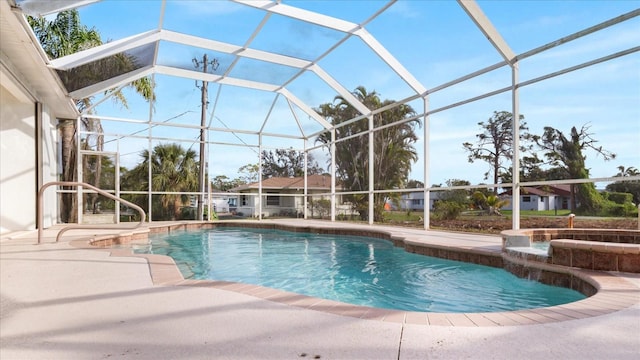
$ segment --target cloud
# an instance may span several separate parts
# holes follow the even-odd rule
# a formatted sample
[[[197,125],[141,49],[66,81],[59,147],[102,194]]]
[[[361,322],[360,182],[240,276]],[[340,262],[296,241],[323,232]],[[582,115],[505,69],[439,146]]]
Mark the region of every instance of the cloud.
[[[392,5],[387,12],[390,14],[393,14],[403,18],[411,19],[414,18],[419,18],[421,15],[419,11],[414,7],[412,6],[411,2],[404,1],[402,2],[397,2]]]
[[[180,3],[180,7],[184,9],[189,14],[201,16],[206,15],[225,15],[240,12],[245,10],[244,6],[228,1],[218,1],[182,0]]]

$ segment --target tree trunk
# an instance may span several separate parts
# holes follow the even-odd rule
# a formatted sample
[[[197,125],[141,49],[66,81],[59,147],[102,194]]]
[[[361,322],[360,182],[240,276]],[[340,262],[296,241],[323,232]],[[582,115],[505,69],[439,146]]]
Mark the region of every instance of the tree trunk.
[[[60,136],[61,136],[62,168],[61,181],[77,181],[76,177],[77,173],[76,158],[75,127],[75,120],[60,120],[59,125]],[[72,193],[61,193],[60,220],[64,223],[72,223],[77,222],[77,201],[76,194]],[[70,187],[63,187],[64,190],[73,190],[76,188]]]
[[[570,209],[571,213],[575,213],[576,205],[576,199],[575,188],[575,184],[570,184]]]

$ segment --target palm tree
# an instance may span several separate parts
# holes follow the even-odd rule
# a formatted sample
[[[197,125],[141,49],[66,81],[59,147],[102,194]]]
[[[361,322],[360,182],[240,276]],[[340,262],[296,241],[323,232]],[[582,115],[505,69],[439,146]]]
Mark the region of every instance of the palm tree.
[[[544,155],[550,165],[556,167],[562,168],[569,179],[585,179],[589,178],[589,171],[585,165],[586,157],[583,153],[585,150],[590,149],[601,155],[605,161],[614,159],[617,155],[594,144],[597,142],[589,131],[590,126],[586,124],[578,130],[575,126],[571,128],[570,134],[566,137],[561,131],[551,127],[544,127],[544,132],[542,136],[535,139],[538,146],[545,152]],[[571,184],[571,207],[572,211],[579,211],[584,214],[596,214],[601,210],[603,202],[602,196],[596,189],[594,184],[586,182],[585,183]],[[575,206],[580,203],[580,210]]]
[[[620,171],[614,176],[618,177],[633,176],[640,175],[640,171],[636,168],[632,166],[628,167],[626,167],[623,165],[616,167]]]
[[[197,190],[199,171],[196,152],[192,150],[186,150],[178,144],[160,144],[155,146],[150,157],[147,149],[140,153],[142,162],[123,176],[123,184],[132,190],[145,191],[150,188],[154,191],[175,192],[193,192]],[[158,216],[154,216],[154,220],[175,220],[180,218],[181,209],[188,200],[187,195],[171,194],[160,194],[159,199]],[[131,200],[144,208],[148,208],[144,197],[137,196]],[[151,166],[152,176],[152,184],[149,188],[148,174],[149,166]]]
[[[417,160],[417,154],[413,145],[418,139],[413,127],[420,124],[419,119],[414,119],[379,130],[374,133],[374,189],[404,188],[407,182],[412,163]],[[336,143],[336,172],[337,176],[347,189],[353,191],[361,191],[368,190],[369,167],[369,159],[368,155],[369,139],[367,135],[368,125],[366,121],[358,121],[336,129],[336,139],[344,138],[357,134],[361,134],[350,139]],[[337,96],[333,104],[329,103],[320,105],[319,113],[329,120],[334,125],[338,125],[361,114],[341,96]],[[403,104],[374,115],[374,127],[381,127],[413,116],[415,112],[409,105]],[[364,87],[360,86],[352,93],[356,98],[371,110],[377,109],[395,103],[391,100],[382,101],[376,92],[368,92]],[[374,194],[374,221],[382,221],[385,199],[384,194]],[[366,197],[356,195],[351,199],[363,220],[368,217]],[[325,132],[318,137],[317,141],[329,145],[331,140],[330,132]]]
[[[101,45],[102,41],[98,31],[81,24],[78,11],[74,9],[60,12],[53,21],[42,18],[27,17],[29,22],[43,49],[50,59],[55,59],[97,46]],[[62,181],[77,181],[76,156],[76,121],[62,118],[59,122],[59,128],[61,136],[62,160]],[[135,66],[135,60],[120,53],[112,58],[103,59],[86,66],[72,77],[86,82],[88,78],[97,74],[112,73],[118,71],[122,73],[132,70]],[[90,149],[102,152],[104,144],[102,124],[99,119],[93,119],[81,118],[82,129],[88,133],[80,146],[84,149]],[[66,222],[76,222],[77,206],[76,198],[71,194],[63,194],[61,208],[61,221]],[[148,101],[155,101],[152,83],[149,78],[143,78],[129,84]],[[106,92],[112,94],[113,98],[127,108],[127,100],[120,90],[111,89]],[[77,107],[81,113],[91,106],[92,98],[75,99]],[[98,157],[98,162],[95,167],[92,185],[99,186],[101,175],[101,157]],[[66,86],[78,87],[65,72],[58,72]],[[89,196],[89,202],[95,202],[96,196]],[[86,159],[83,159],[83,166],[87,165]]]
[[[509,204],[509,200],[505,199],[502,199],[496,195],[491,193],[490,194],[486,194],[481,191],[476,191],[473,195],[474,200],[484,208],[486,208],[488,215],[502,215],[500,211],[501,208]]]

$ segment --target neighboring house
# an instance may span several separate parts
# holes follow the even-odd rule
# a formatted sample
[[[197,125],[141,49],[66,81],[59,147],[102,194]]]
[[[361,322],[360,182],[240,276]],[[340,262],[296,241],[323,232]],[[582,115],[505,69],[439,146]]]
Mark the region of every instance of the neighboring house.
[[[304,177],[271,177],[262,181],[262,193],[264,201],[262,205],[262,215],[266,217],[279,215],[300,216],[304,213]],[[232,193],[237,193],[237,207],[236,211],[246,216],[258,216],[259,202],[258,192],[259,190],[259,182],[247,184],[228,190]],[[309,175],[307,178],[307,185],[308,205],[310,209],[312,201],[325,200],[329,200],[329,196],[320,194],[326,194],[331,192],[331,177],[328,175]],[[346,210],[341,208],[346,205],[341,205],[338,209],[338,212]],[[336,196],[336,202],[341,203],[340,196]]]
[[[546,185],[534,187],[522,187],[520,195],[520,210],[532,210],[539,211],[561,209],[568,209],[571,195],[570,189],[570,185]],[[416,192],[403,193],[398,204],[391,204],[391,208],[395,210],[403,210],[420,211],[424,210],[424,191],[414,191]],[[430,210],[434,210],[434,204],[441,199],[443,191],[431,191],[429,195]],[[500,195],[500,198],[509,200],[509,204],[501,208],[507,210],[512,210],[512,191],[510,189]]]
[[[231,212],[232,206],[237,200],[235,196],[227,196],[213,195],[211,199],[211,204],[212,210],[216,213],[227,213]]]
[[[223,195],[222,196],[218,189],[214,194],[211,195],[211,209],[216,213],[228,213],[235,210],[235,205],[237,201],[237,197],[230,195]],[[192,194],[189,198],[189,204],[186,206],[196,209],[197,207],[198,197]],[[206,202],[206,198],[204,201]]]
[[[543,185],[545,186],[529,187],[522,187],[520,193],[520,210],[529,210],[540,211],[551,210],[568,209],[569,207],[571,193],[570,190],[570,185]],[[512,210],[513,199],[512,198],[512,190],[510,189],[500,195],[501,198],[509,200],[509,204],[501,208],[507,210]]]
[[[415,192],[402,193],[401,198],[397,205],[391,204],[391,208],[395,210],[399,210],[424,211],[424,191],[413,191]],[[430,191],[429,198],[430,210],[433,210],[435,202],[439,201],[442,193],[442,191]]]

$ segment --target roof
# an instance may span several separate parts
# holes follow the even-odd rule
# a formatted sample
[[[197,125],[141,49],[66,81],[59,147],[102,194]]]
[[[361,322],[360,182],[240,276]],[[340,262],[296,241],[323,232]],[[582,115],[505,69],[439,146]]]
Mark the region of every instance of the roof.
[[[534,22],[521,2],[461,1],[355,1],[255,0],[201,1],[2,0],[2,57],[5,53],[5,45],[31,47],[19,72],[28,75],[41,95],[53,90],[62,99],[67,91],[71,98],[95,97],[83,117],[101,119],[104,133],[113,138],[102,150],[121,153],[121,167],[135,167],[139,148],[152,143],[138,140],[144,136],[165,141],[192,142],[198,138],[197,129],[206,128],[212,134],[206,141],[214,147],[253,147],[232,164],[210,163],[209,171],[216,175],[254,161],[258,149],[318,150],[307,143],[332,127],[331,120],[320,116],[315,107],[340,96],[356,110],[351,121],[361,121],[389,108],[370,110],[351,92],[359,86],[414,108],[418,119],[470,104],[489,111],[508,104],[496,95],[639,52],[632,36],[622,36],[605,47],[594,40],[614,34],[605,32],[591,40],[582,38],[617,25],[624,28],[636,26],[640,11],[634,2],[605,2],[597,18],[585,20],[574,11],[570,14],[579,20],[566,27]],[[46,60],[23,16],[52,15],[69,8],[79,8],[83,24],[101,31],[105,44],[51,61]],[[116,108],[105,90],[123,88],[142,77],[152,79],[158,99],[152,107],[137,98],[126,96],[129,103],[140,101],[125,112]],[[82,72],[108,59],[130,59],[130,63],[114,71],[93,72],[90,80]],[[569,14],[562,2],[547,2],[535,11],[543,10],[544,20]],[[554,52],[550,63],[541,53],[569,43],[578,48]],[[456,127],[477,117],[447,113]],[[517,86],[513,86],[513,65],[517,63],[524,70]],[[635,70],[636,62],[626,61],[615,66],[627,72]],[[210,84],[208,102],[197,95],[205,82]],[[29,70],[29,61],[43,62],[48,68]],[[434,122],[446,129],[424,127],[428,132],[447,131],[448,122]],[[521,36],[535,25],[537,37]],[[526,66],[530,63],[544,62],[544,70]],[[581,53],[589,47],[590,53],[572,57],[573,50]],[[433,146],[433,138],[425,137],[427,147]],[[74,117],[72,108],[65,117]]]
[[[304,190],[304,177],[272,177],[267,179],[262,179],[262,186],[263,190],[282,190],[286,189],[295,190]],[[327,175],[309,175],[307,178],[307,186],[308,190],[323,190],[330,191],[331,187],[331,176]],[[244,190],[255,189],[259,189],[259,182],[254,182],[254,183],[242,185],[236,188],[230,189],[230,192],[239,192]]]
[[[346,85],[340,80],[344,59],[354,53],[370,65],[358,67],[387,73],[390,81],[403,88],[404,98],[419,97],[427,93],[427,89],[366,27],[379,18],[389,14],[396,1],[336,2],[324,13],[310,2],[287,0],[240,0],[199,2],[147,1],[140,3],[120,1],[82,0],[49,1],[31,0],[2,0],[16,3],[13,13],[20,17],[20,12],[33,16],[53,15],[62,10],[77,8],[96,13],[138,14],[134,23],[125,23],[123,15],[118,37],[102,45],[49,61],[48,66],[59,73],[72,99],[95,97],[95,103],[100,103],[110,96],[104,91],[125,86],[138,79],[151,76],[154,82],[175,85],[181,78],[192,90],[194,81],[206,81],[218,86],[221,101],[211,105],[221,107],[221,103],[236,102],[238,97],[225,98],[222,88],[241,88],[271,94],[271,105],[265,108],[265,116],[257,123],[240,130],[266,132],[265,127],[276,106],[290,111],[289,121],[297,123],[287,135],[307,139],[333,126],[313,108],[319,102],[308,99],[309,83],[314,92],[324,88],[335,95],[342,97],[364,116],[372,112],[350,92],[359,84]],[[451,3],[447,10],[466,18],[468,26],[487,47],[495,49],[494,58],[504,66],[516,56],[474,1]],[[128,65],[114,66],[101,65],[104,71],[98,73],[91,67],[101,63],[122,64],[121,58],[130,59]],[[283,32],[299,34],[299,41],[281,43]],[[180,21],[185,15],[191,19],[185,27]],[[385,65],[379,69],[373,70],[373,62]],[[364,71],[364,80],[371,77],[369,71]],[[349,66],[349,72],[362,71]],[[158,106],[167,99],[157,99]],[[91,70],[91,78],[84,75]],[[106,21],[114,20],[104,15]]]
[[[548,185],[532,187],[522,187],[520,194],[521,196],[526,195],[549,196],[554,196],[552,195],[561,196],[570,196],[571,192],[570,189],[570,185],[562,184],[557,185]],[[512,195],[512,189],[509,189],[500,195]]]
[[[0,64],[0,83],[6,87],[15,87],[10,89],[12,94],[20,96],[22,102],[40,102],[45,104],[55,117],[71,119],[75,119],[79,114],[74,102],[65,89],[55,71],[48,67],[48,60],[32,33],[29,26],[21,15],[12,10],[7,1],[3,0],[0,3],[0,27],[1,31],[0,42]]]

